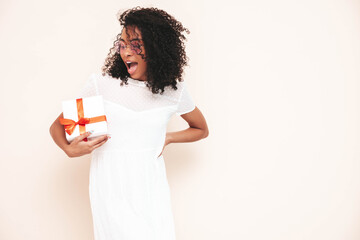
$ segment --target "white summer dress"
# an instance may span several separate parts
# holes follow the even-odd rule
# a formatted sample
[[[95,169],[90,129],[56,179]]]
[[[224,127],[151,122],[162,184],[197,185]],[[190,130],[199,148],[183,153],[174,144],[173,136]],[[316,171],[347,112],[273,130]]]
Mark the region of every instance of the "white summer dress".
[[[121,80],[99,73],[92,73],[85,83],[77,97],[86,97],[98,95],[102,95],[104,100],[104,106],[108,124],[108,133],[112,136],[107,142],[93,151],[91,161],[89,181],[89,191],[95,240],[175,240],[175,232],[170,197],[170,193],[163,156],[158,157],[162,150],[165,140],[167,124],[173,114],[179,115],[193,111],[196,106],[187,89],[185,81],[177,83],[178,90],[173,90],[170,86],[166,86],[163,95],[153,94],[144,81],[128,78],[128,85],[120,86]]]

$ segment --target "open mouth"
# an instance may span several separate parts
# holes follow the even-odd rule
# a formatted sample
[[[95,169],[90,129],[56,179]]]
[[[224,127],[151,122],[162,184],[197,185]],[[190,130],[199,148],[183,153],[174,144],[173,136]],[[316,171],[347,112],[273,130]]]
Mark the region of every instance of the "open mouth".
[[[126,62],[126,67],[127,65],[128,72],[130,75],[134,73],[136,71],[138,64],[137,62]]]

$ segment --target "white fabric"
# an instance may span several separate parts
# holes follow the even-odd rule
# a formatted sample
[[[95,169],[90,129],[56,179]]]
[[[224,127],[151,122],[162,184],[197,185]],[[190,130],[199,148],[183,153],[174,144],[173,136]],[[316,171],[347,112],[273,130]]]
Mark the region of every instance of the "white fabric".
[[[119,86],[121,81],[107,75],[103,76],[99,73],[95,73],[90,76],[76,98],[98,95],[103,95],[105,112],[108,123],[108,131],[111,137],[106,143],[92,152],[89,183],[89,193],[92,212],[95,240],[175,240],[175,232],[170,197],[170,193],[163,156],[157,157],[161,152],[165,141],[167,123],[173,114],[180,115],[192,111],[195,105],[186,87],[185,82],[178,82],[176,91],[167,85],[163,94],[153,94],[143,81],[128,78],[128,85]]]

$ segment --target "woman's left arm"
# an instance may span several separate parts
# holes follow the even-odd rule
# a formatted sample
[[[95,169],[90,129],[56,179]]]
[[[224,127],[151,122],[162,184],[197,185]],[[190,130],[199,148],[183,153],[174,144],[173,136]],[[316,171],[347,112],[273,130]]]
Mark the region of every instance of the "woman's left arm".
[[[196,107],[195,108],[195,109],[189,113],[183,114],[180,116],[186,121],[190,127],[184,130],[173,132],[167,132],[166,137],[168,143],[175,143],[190,142],[197,141],[201,139],[206,138],[209,134],[208,126],[204,117],[200,110]]]
[[[162,155],[164,149],[168,144],[173,143],[178,143],[198,141],[199,140],[205,138],[209,135],[209,132],[206,121],[203,115],[199,109],[195,106],[194,110],[188,113],[180,115],[189,125],[189,128],[188,128],[184,130],[173,132],[167,132],[165,142],[162,150],[159,156],[158,157]]]

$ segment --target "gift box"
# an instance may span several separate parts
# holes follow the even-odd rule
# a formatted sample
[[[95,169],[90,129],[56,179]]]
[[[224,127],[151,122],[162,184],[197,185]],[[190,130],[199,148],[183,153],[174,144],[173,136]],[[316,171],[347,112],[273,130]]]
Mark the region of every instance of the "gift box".
[[[60,123],[64,126],[66,137],[69,143],[71,142],[78,136],[89,131],[93,130],[93,132],[88,138],[84,138],[84,141],[98,136],[107,134],[108,130],[107,125],[107,121],[104,108],[103,98],[101,94],[96,96],[75,99],[71,100],[62,101],[63,117],[64,118],[60,118]]]

